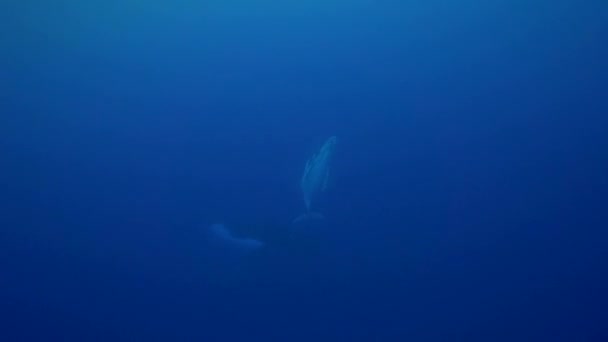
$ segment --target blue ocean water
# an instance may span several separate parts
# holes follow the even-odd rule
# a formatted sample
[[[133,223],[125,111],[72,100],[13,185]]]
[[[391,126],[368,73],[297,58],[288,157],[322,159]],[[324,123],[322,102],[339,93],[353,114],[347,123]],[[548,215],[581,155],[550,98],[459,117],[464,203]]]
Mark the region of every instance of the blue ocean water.
[[[73,1],[8,1],[0,3],[0,341],[608,341],[608,205],[608,3],[600,0],[479,1],[341,0]],[[294,228],[292,221],[305,210],[299,183],[306,162],[330,136],[338,136],[327,188],[316,203],[325,218]],[[237,236],[263,240],[263,247],[244,254],[210,240],[208,228],[223,225]]]

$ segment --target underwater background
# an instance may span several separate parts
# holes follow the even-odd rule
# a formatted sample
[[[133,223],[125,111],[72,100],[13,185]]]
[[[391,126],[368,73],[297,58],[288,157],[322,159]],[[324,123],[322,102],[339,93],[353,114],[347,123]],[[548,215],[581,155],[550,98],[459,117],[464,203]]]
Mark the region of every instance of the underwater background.
[[[608,341],[608,3],[603,0],[462,0],[326,0],[74,1],[8,0],[0,6],[0,341]],[[294,229],[292,221],[305,210],[299,183],[306,162],[331,135],[338,137],[327,188],[316,203],[325,218]],[[208,227],[220,224],[240,236],[264,241],[262,248],[246,253],[211,240]]]

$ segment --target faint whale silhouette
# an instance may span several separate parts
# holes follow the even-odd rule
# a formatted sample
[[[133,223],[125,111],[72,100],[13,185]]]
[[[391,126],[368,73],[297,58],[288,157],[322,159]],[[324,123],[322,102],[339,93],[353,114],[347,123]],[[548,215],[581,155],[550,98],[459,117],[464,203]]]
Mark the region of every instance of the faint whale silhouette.
[[[314,201],[320,194],[326,190],[328,184],[330,165],[337,141],[336,137],[332,136],[324,143],[319,152],[314,154],[306,163],[300,183],[303,199],[305,206],[306,212],[295,219],[292,223],[297,223],[307,219],[321,219],[325,217],[320,213],[312,211],[312,206]]]

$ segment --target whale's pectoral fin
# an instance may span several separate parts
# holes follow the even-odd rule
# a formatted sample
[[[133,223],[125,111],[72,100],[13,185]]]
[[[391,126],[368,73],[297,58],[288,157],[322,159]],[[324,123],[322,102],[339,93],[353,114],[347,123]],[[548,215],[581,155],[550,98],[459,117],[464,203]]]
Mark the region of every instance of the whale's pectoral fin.
[[[210,240],[214,245],[220,246],[227,251],[246,253],[256,250],[264,246],[262,241],[251,238],[235,237],[225,225],[221,224],[213,224],[208,228]]]

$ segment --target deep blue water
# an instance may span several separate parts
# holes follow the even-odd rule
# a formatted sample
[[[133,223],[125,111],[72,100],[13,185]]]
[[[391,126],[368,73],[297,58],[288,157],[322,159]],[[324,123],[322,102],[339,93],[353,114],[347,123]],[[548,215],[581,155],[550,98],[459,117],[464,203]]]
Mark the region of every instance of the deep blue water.
[[[428,1],[361,0],[53,1],[3,1],[0,14],[0,341],[608,341],[608,3],[602,0]],[[306,160],[333,134],[338,138],[328,189],[317,203],[326,218],[294,233],[291,221],[305,210],[298,184]],[[210,246],[207,228],[221,222],[240,235],[264,240],[265,247],[242,258]]]

